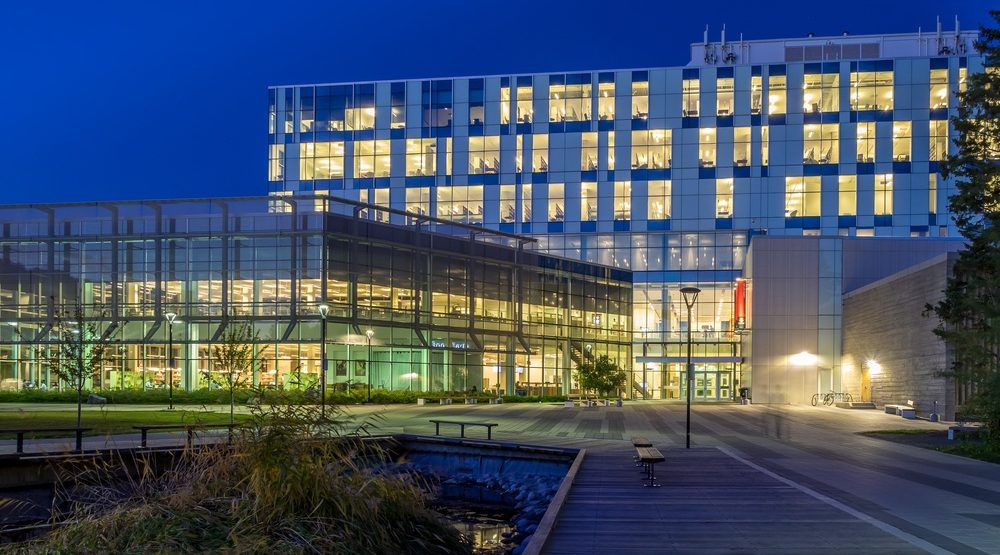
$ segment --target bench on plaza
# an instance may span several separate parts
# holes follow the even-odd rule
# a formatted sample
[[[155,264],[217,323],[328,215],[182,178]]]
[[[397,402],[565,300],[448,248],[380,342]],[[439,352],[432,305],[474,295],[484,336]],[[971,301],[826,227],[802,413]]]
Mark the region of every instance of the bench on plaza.
[[[22,428],[4,429],[0,429],[0,434],[14,434],[16,438],[16,444],[15,455],[24,455],[24,438],[25,434],[33,434],[53,432],[74,432],[75,440],[75,452],[82,452],[82,441],[83,433],[93,428],[82,428],[72,427],[70,428],[36,428],[26,429]]]
[[[188,449],[193,446],[194,432],[200,430],[223,429],[227,429],[231,441],[233,429],[243,427],[243,424],[234,423],[232,424],[168,424],[146,425],[138,425],[133,427],[141,432],[140,448],[147,448],[148,433],[150,430],[155,431],[186,431],[186,440],[185,444]]]
[[[446,420],[439,419],[430,419],[429,421],[435,424],[435,435],[440,435],[440,427],[442,424],[459,426],[460,430],[460,437],[465,438],[465,426],[479,426],[487,428],[487,439],[492,439],[492,428],[498,426],[498,423],[473,421]]]
[[[648,483],[643,483],[644,487],[661,487],[656,483],[655,470],[655,465],[665,461],[665,458],[659,450],[653,447],[636,447],[636,456],[639,462],[642,466],[646,476],[644,480],[648,480]]]
[[[642,436],[635,436],[631,438],[631,442],[634,448],[643,447],[652,447],[652,443],[646,438]],[[635,454],[633,458],[636,468],[642,465],[639,459],[639,455]]]
[[[915,419],[916,417],[915,407],[913,405],[913,401],[908,401],[907,404],[888,404],[883,407],[886,414],[894,414],[906,419]]]

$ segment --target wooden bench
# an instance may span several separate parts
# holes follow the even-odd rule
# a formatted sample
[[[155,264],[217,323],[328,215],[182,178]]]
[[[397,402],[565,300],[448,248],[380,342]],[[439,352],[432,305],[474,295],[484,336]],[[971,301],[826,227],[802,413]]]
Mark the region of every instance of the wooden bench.
[[[646,438],[641,436],[635,436],[630,439],[634,448],[643,447],[652,447],[652,443]],[[640,462],[638,454],[633,456],[634,465],[637,467],[642,466],[642,463]]]
[[[487,428],[487,439],[491,439],[492,428],[498,426],[498,423],[485,422],[431,419],[429,421],[435,424],[435,435],[440,435],[440,425],[443,424],[458,425],[460,428],[460,437],[465,438],[465,426],[481,426]]]
[[[644,487],[661,487],[656,482],[654,464],[664,462],[665,458],[659,450],[653,447],[636,447],[636,455],[639,461],[642,465],[645,472],[648,483],[644,483]]]
[[[170,424],[148,425],[133,426],[134,429],[140,430],[141,434],[140,448],[147,448],[148,433],[150,430],[157,431],[164,431],[179,430],[186,431],[186,447],[190,448],[193,444],[194,431],[198,430],[221,429],[227,429],[231,440],[233,428],[243,427],[243,424],[206,424],[202,425],[186,424]]]
[[[15,434],[16,438],[16,447],[15,454],[20,455],[24,454],[24,438],[25,434],[33,434],[53,432],[74,432],[75,438],[75,452],[82,452],[82,441],[83,433],[93,428],[79,428],[73,427],[71,428],[43,428],[21,429],[0,429],[0,434]]]

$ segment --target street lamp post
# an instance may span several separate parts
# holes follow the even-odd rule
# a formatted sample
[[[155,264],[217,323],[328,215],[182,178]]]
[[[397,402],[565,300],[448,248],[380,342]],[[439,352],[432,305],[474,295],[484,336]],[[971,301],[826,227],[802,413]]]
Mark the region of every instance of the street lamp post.
[[[691,423],[692,384],[694,376],[694,368],[691,361],[692,349],[692,309],[697,298],[701,290],[696,287],[686,287],[681,289],[682,296],[687,308],[687,345],[686,368],[687,379],[686,438],[686,448],[690,449]]]
[[[371,395],[371,377],[373,369],[372,366],[372,346],[371,344],[375,331],[369,328],[366,332],[368,350],[367,361],[367,404],[372,404]]]
[[[325,401],[327,364],[326,355],[327,330],[326,321],[329,309],[328,305],[324,303],[318,306],[318,310],[321,318],[320,345],[320,388],[321,412],[321,418],[325,420]]]
[[[165,316],[168,322],[168,366],[167,371],[168,377],[169,403],[169,409],[173,410],[173,380],[174,366],[175,362],[172,347],[172,327],[177,315],[173,312],[167,312]]]

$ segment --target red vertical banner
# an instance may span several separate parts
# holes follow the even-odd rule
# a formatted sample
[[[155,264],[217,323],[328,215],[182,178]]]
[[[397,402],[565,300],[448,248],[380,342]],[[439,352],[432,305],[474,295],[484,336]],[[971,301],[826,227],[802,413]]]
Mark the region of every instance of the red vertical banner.
[[[743,279],[737,279],[734,291],[734,317],[735,325],[734,327],[736,331],[745,330],[747,325],[746,294],[746,281]]]

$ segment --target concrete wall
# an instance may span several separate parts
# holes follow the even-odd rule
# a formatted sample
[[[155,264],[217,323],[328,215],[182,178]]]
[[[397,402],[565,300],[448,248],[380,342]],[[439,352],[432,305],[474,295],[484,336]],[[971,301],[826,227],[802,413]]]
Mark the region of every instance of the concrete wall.
[[[882,367],[880,372],[870,372],[872,401],[878,404],[901,404],[913,399],[919,415],[933,411],[933,402],[938,401],[938,412],[946,419],[954,419],[954,390],[952,381],[935,375],[941,371],[947,369],[950,363],[944,343],[933,334],[938,319],[921,315],[926,304],[936,302],[942,298],[950,265],[957,254],[944,254],[875,282],[845,295],[843,301],[843,321],[844,325],[842,369],[845,389],[857,398],[861,397],[862,372],[867,361],[874,360]]]

